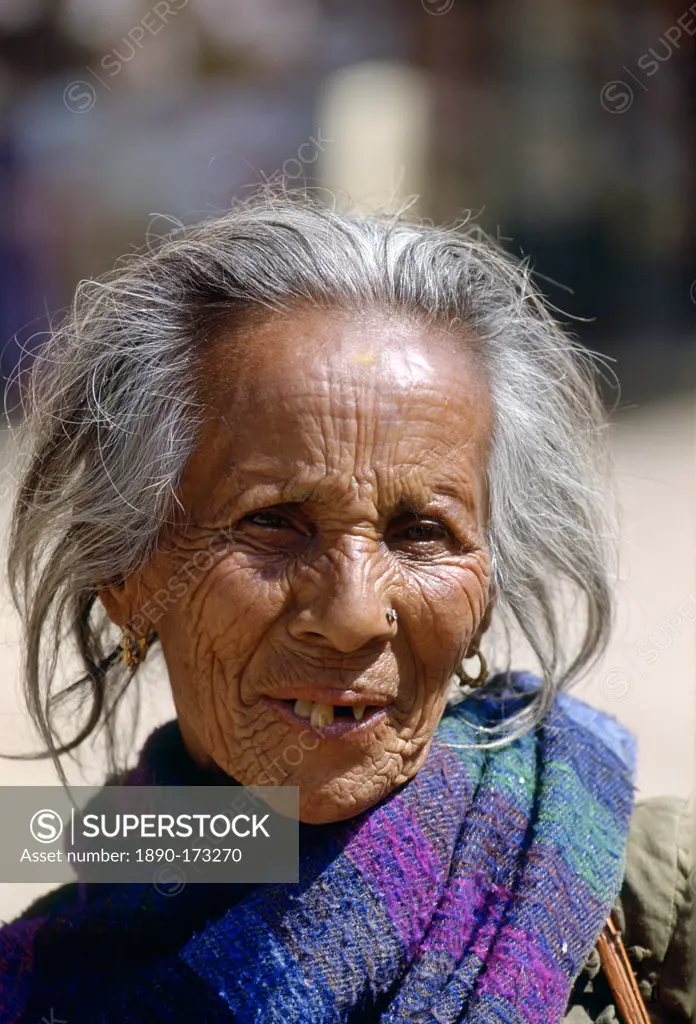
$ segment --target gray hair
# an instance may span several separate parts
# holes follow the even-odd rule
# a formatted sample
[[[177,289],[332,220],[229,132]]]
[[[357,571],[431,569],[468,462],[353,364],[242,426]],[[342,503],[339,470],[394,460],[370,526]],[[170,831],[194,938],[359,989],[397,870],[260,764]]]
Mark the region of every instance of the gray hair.
[[[232,325],[302,305],[360,311],[371,305],[441,325],[480,352],[493,399],[494,427],[487,473],[491,507],[488,536],[497,601],[495,617],[520,630],[538,660],[543,684],[490,742],[497,746],[534,727],[550,708],[556,690],[568,687],[604,650],[612,621],[611,564],[614,524],[607,498],[605,423],[593,356],[563,331],[531,281],[529,265],[506,254],[471,222],[442,229],[398,215],[363,216],[337,211],[306,195],[265,187],[223,215],[167,234],[157,245],[125,257],[105,276],[80,282],[68,313],[37,356],[31,373],[21,434],[28,453],[13,509],[8,560],[11,593],[22,620],[25,693],[30,713],[63,778],[57,754],[73,750],[96,730],[105,729],[114,764],[114,711],[132,675],[114,651],[113,628],[97,598],[97,587],[123,579],[151,556],[177,502],[176,492],[196,439],[202,404],[197,371],[202,349],[223,317]],[[54,712],[67,695],[81,696],[90,708],[86,720],[67,743],[59,737]],[[56,694],[54,689],[58,652],[65,640],[75,644],[87,675]],[[574,636],[562,627],[573,621]]]

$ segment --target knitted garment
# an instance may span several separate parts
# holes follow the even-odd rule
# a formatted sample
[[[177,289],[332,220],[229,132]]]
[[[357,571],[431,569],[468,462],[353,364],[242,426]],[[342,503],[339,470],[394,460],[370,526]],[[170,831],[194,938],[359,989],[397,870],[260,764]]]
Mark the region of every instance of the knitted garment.
[[[397,1022],[552,1024],[563,1017],[572,985],[596,941],[621,886],[629,820],[634,798],[635,740],[620,724],[567,694],[559,694],[540,727],[506,746],[487,751],[474,747],[482,738],[478,729],[518,710],[538,680],[526,673],[507,674],[508,694],[467,700],[445,712],[425,762],[416,776],[376,805],[348,821],[317,826],[300,824],[300,884],[188,884],[177,895],[165,895],[150,885],[70,883],[31,906],[23,917],[0,929],[0,1022],[35,1024],[44,1019],[80,1024],[255,1022],[259,1024]],[[187,755],[174,721],[150,735],[129,784],[185,784],[210,782]]]

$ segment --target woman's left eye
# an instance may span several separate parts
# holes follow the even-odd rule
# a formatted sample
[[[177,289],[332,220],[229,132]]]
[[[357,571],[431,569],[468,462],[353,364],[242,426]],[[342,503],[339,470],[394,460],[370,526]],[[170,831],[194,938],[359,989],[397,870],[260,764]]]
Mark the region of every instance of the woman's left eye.
[[[275,530],[293,528],[289,520],[279,514],[267,512],[256,512],[243,517],[242,521],[251,523],[254,525]]]
[[[447,531],[441,524],[424,522],[407,527],[400,531],[401,536],[405,536],[407,540],[428,541],[440,539],[446,536]]]

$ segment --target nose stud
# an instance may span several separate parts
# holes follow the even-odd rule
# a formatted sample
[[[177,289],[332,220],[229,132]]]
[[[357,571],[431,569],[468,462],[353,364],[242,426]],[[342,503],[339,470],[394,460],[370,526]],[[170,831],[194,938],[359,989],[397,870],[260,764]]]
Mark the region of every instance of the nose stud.
[[[386,611],[386,615],[387,621],[391,624],[397,621],[398,616],[396,611],[394,609],[390,609]]]

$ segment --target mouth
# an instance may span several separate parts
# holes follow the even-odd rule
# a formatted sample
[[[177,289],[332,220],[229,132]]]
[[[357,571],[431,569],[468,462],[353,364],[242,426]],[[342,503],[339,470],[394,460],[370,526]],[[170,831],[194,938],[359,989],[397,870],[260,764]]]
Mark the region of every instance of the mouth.
[[[388,705],[353,701],[340,703],[303,699],[275,699],[265,697],[262,701],[272,707],[286,719],[296,725],[310,726],[318,735],[333,736],[342,735],[347,732],[361,732],[386,718]]]

